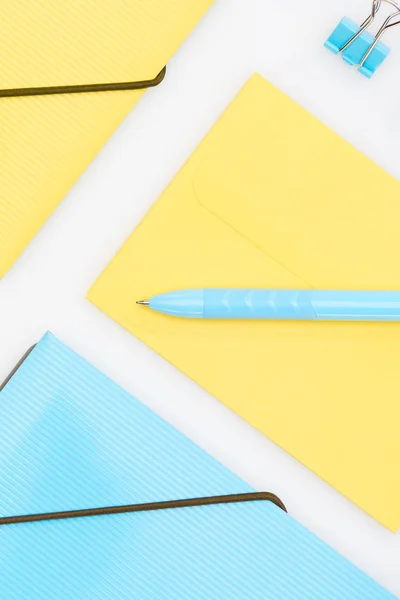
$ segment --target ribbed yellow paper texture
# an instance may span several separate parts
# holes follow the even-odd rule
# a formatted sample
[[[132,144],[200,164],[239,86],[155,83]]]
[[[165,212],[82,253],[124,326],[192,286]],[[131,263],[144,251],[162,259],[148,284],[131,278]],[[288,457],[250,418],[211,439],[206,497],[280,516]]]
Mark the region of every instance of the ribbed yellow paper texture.
[[[83,2],[79,0],[19,0],[15,2],[0,0],[0,89],[147,80],[155,78],[210,5],[212,0],[92,0]],[[144,92],[133,91],[75,95],[0,99],[0,277],[5,273]]]

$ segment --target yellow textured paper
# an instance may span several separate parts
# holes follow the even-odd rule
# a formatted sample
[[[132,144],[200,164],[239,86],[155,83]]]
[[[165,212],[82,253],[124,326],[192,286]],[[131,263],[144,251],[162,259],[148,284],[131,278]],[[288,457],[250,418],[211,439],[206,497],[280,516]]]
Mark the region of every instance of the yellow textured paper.
[[[214,0],[40,0],[0,0],[0,89],[138,81],[155,78]],[[23,98],[0,98],[0,277],[6,272],[123,119],[141,97],[142,91],[101,93]]]
[[[400,529],[400,324],[192,321],[163,316],[135,305],[135,300],[175,289],[198,287],[239,287],[393,289],[400,288],[400,184],[332,131],[259,76],[253,77],[91,290],[89,298],[96,305],[391,530]]]

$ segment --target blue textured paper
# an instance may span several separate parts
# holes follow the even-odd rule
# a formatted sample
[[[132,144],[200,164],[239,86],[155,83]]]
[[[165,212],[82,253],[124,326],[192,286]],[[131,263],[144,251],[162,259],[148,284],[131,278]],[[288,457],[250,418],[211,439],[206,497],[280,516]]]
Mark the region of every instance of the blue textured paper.
[[[37,346],[0,394],[0,516],[71,510],[247,492],[254,490],[209,455],[58,340],[48,333]]]
[[[274,505],[267,502],[248,503],[4,526],[0,526],[0,596],[2,600],[221,600],[267,599],[282,600],[388,600],[394,597]],[[252,491],[249,487],[208,455],[48,333],[0,394],[0,515],[5,516],[226,494]]]
[[[389,600],[393,597],[275,506],[267,501],[248,504],[226,505],[90,518],[68,521],[48,522],[0,527],[0,544],[3,555],[0,570],[1,597],[10,600],[73,600],[103,599],[169,600]]]

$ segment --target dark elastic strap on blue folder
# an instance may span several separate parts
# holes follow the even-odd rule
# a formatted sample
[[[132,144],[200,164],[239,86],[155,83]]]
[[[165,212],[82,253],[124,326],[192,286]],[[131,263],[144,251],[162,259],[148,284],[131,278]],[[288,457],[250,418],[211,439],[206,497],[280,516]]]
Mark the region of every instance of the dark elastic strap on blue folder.
[[[35,347],[37,345],[33,345],[33,346],[29,348],[27,352],[24,355],[19,361],[6,378],[0,385],[0,392],[2,391],[25,361],[29,356]]]
[[[50,521],[93,517],[100,516],[154,511],[197,507],[215,505],[244,503],[249,502],[264,501],[271,502],[287,513],[284,505],[278,497],[270,493],[262,492],[256,493],[231,495],[161,502],[91,509],[48,513],[0,518],[0,526],[11,525],[44,521]]]

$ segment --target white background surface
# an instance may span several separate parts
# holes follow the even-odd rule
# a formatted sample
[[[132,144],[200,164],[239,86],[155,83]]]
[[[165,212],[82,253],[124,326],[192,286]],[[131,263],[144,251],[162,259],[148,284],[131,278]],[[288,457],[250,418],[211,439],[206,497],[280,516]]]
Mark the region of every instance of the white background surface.
[[[400,534],[393,535],[256,431],[83,299],[88,289],[253,72],[258,71],[398,178],[400,178],[400,30],[393,29],[386,40],[394,50],[375,78],[368,81],[322,47],[323,43],[344,14],[358,21],[367,16],[370,0],[217,0],[211,10],[170,63],[167,78],[160,88],[149,91],[129,116],[0,285],[0,379],[6,375],[29,346],[50,330],[257,489],[271,491],[282,497],[291,515],[400,597]]]

